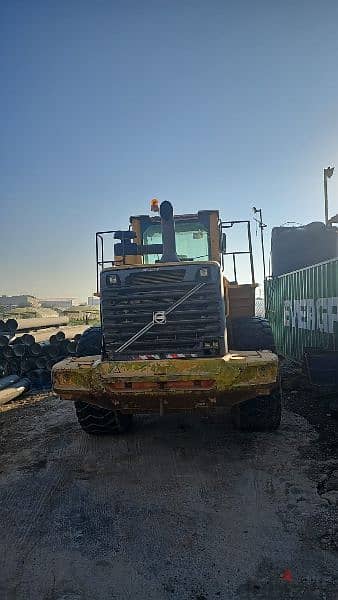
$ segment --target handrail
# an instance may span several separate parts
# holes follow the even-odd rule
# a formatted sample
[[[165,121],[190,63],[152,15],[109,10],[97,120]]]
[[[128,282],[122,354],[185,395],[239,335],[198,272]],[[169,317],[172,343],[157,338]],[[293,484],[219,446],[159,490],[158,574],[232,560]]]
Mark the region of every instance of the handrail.
[[[222,256],[232,255],[233,259],[234,279],[237,284],[237,275],[236,256],[239,255],[245,254],[249,255],[250,265],[252,284],[255,285],[254,263],[253,258],[252,241],[250,220],[234,220],[232,221],[221,221],[221,230],[231,228],[236,224],[245,223],[247,226],[247,232],[248,250],[246,251],[226,252],[222,252]]]

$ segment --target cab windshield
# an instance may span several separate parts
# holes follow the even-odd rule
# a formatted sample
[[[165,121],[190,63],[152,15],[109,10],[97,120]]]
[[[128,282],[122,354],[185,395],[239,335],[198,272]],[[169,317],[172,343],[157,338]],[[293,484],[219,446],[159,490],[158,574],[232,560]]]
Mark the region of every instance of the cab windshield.
[[[177,254],[181,260],[192,261],[209,259],[209,234],[206,228],[200,222],[188,222],[178,221],[175,223],[176,239],[176,246]],[[162,244],[162,236],[160,224],[152,224],[143,232],[143,244]],[[155,254],[153,255],[144,255],[144,264],[153,264],[161,259],[161,254]]]

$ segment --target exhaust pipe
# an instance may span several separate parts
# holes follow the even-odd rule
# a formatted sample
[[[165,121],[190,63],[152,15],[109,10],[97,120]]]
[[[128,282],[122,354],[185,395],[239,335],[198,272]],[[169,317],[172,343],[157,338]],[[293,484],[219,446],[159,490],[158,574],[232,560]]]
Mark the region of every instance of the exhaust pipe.
[[[181,262],[176,252],[175,226],[174,222],[173,211],[173,207],[171,203],[167,201],[163,201],[160,206],[161,226],[162,232],[163,254],[160,262]]]

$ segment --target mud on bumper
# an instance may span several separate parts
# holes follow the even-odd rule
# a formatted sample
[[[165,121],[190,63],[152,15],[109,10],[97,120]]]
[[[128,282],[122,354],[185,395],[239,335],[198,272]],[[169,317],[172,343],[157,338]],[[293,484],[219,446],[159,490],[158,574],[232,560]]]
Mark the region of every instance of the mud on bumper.
[[[242,352],[230,353],[223,357],[202,359],[182,359],[123,361],[112,362],[104,361],[98,356],[66,359],[54,366],[52,371],[53,391],[63,399],[73,401],[78,400],[126,412],[155,412],[160,413],[209,408],[217,406],[231,406],[239,402],[261,395],[268,395],[277,386],[278,374],[278,357],[269,351],[253,352]]]

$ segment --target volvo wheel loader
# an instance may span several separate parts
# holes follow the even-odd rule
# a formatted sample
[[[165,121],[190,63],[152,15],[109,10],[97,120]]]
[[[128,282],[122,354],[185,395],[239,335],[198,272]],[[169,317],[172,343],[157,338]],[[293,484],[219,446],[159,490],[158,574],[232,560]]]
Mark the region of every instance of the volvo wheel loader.
[[[52,374],[54,392],[63,399],[73,401],[80,425],[89,434],[113,434],[128,431],[134,413],[156,413],[160,415],[183,411],[209,411],[217,407],[230,408],[235,426],[245,430],[276,430],[280,422],[281,406],[278,379],[278,360],[270,327],[265,320],[255,317],[255,280],[249,221],[221,221],[217,210],[203,210],[196,214],[174,215],[172,205],[166,201],[159,204],[154,200],[153,207],[159,214],[131,217],[129,230],[100,232],[96,233],[97,292],[100,297],[101,313],[101,327],[91,328],[84,333],[78,345],[78,356],[66,359],[54,366]],[[226,252],[226,231],[240,223],[247,228],[247,250],[243,252]],[[252,280],[247,284],[237,284],[237,254],[248,254]],[[225,257],[233,260],[233,276],[229,279],[224,272]]]

